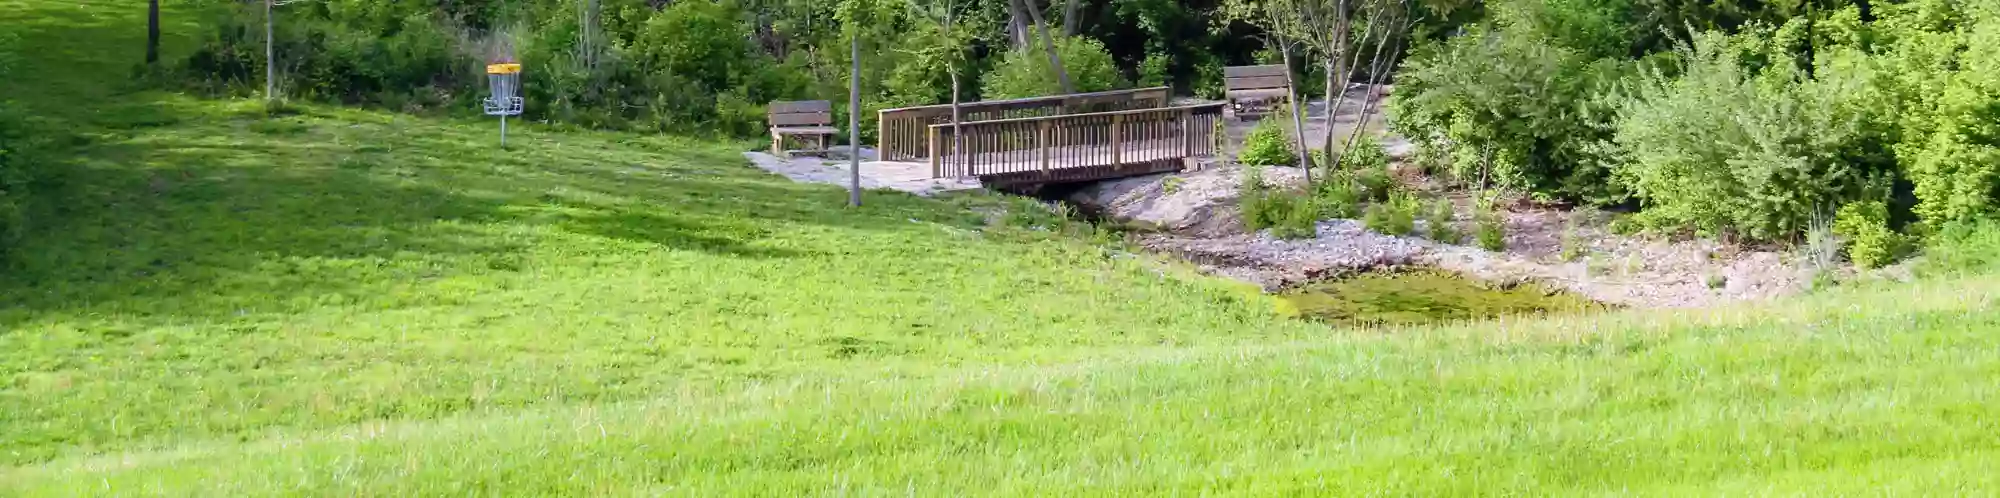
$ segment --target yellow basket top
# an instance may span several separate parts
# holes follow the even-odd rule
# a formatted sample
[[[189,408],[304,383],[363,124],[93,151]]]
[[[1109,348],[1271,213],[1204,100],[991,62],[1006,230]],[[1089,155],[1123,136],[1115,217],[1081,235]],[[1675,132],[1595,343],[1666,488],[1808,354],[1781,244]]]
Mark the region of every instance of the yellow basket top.
[[[503,63],[501,64],[491,64],[487,66],[487,74],[515,74],[521,72],[521,65],[517,63]]]

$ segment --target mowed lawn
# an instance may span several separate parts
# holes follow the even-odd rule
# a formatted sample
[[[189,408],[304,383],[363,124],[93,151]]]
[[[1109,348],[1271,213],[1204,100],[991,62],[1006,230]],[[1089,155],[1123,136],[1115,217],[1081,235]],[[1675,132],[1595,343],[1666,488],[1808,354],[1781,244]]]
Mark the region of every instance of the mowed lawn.
[[[495,148],[495,123],[308,105],[272,117],[259,102],[135,90],[126,82],[143,31],[143,6],[51,0],[0,0],[0,29],[20,34],[5,50],[21,61],[1,93],[38,115],[64,171],[35,230],[0,274],[0,495],[406,495],[1201,494],[1816,494],[1873,492],[1989,494],[2000,488],[2000,278],[1837,291],[1760,307],[1362,331],[1282,320],[1253,288],[1198,276],[1184,267],[1115,247],[1022,201],[979,195],[937,201],[879,192],[855,210],[836,187],[797,185],[750,168],[738,153],[754,144],[518,127],[506,151]],[[202,29],[170,0],[170,57]]]

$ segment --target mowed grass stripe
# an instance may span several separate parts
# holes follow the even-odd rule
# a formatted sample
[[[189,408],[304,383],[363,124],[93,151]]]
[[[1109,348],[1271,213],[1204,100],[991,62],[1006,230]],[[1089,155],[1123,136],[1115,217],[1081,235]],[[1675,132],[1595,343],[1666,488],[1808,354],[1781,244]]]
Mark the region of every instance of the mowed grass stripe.
[[[30,483],[26,493],[57,492],[85,483],[134,492],[311,490],[331,494],[506,492],[739,495],[862,493],[1151,494],[1209,490],[1286,494],[1334,491],[1409,494],[1680,492],[1712,485],[1743,490],[1757,476],[1773,476],[1762,491],[1929,490],[1942,483],[1972,487],[1996,449],[1992,377],[2000,376],[1992,282],[1977,281],[1919,290],[1904,288],[1845,292],[1770,311],[1796,319],[1765,322],[1754,313],[1632,313],[1653,326],[1497,342],[1478,328],[1411,330],[1281,345],[1151,349],[1070,364],[987,367],[902,375],[881,372],[697,388],[647,402],[466,415],[433,422],[379,423],[244,443],[220,441],[167,450],[64,461],[15,469],[7,480]],[[1546,333],[1576,325],[1571,319],[1514,324]],[[1864,300],[1883,304],[1855,317],[1843,303]]]

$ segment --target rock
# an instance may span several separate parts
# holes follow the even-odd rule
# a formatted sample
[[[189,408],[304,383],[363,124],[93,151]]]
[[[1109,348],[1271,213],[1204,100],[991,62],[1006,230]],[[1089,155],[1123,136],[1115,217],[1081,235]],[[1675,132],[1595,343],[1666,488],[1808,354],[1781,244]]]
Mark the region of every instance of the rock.
[[[1237,202],[1243,172],[1241,167],[1223,166],[1190,173],[1162,174],[1103,181],[1085,187],[1069,195],[1067,199],[1110,217],[1155,226],[1178,234],[1201,237],[1220,237],[1242,232],[1238,219]],[[1303,173],[1296,168],[1272,167],[1265,170],[1266,185],[1297,185],[1303,182]]]

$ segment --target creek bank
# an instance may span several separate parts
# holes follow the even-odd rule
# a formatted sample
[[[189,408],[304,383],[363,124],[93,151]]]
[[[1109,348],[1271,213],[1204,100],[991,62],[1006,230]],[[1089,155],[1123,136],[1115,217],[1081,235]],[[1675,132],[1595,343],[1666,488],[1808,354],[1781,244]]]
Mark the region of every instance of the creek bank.
[[[1516,207],[1504,212],[1507,248],[1503,253],[1412,237],[1391,236],[1369,231],[1358,220],[1334,219],[1319,221],[1314,238],[1288,240],[1243,230],[1237,205],[1243,168],[1228,164],[1215,164],[1198,171],[1113,180],[1077,188],[1064,199],[1110,218],[1158,230],[1137,236],[1141,247],[1190,260],[1208,273],[1254,283],[1274,293],[1337,276],[1400,268],[1434,268],[1503,287],[1532,282],[1612,305],[1649,308],[1700,307],[1727,301],[1765,299],[1800,292],[1810,280],[1810,272],[1793,263],[1793,256],[1771,251],[1748,250],[1706,240],[1680,240],[1612,234],[1595,221],[1609,218],[1586,210]],[[1267,183],[1280,186],[1303,184],[1303,174],[1295,168],[1269,167],[1263,172]],[[1471,234],[1471,200],[1460,195],[1455,231]],[[1582,257],[1568,261],[1560,257],[1564,243],[1582,245]]]

